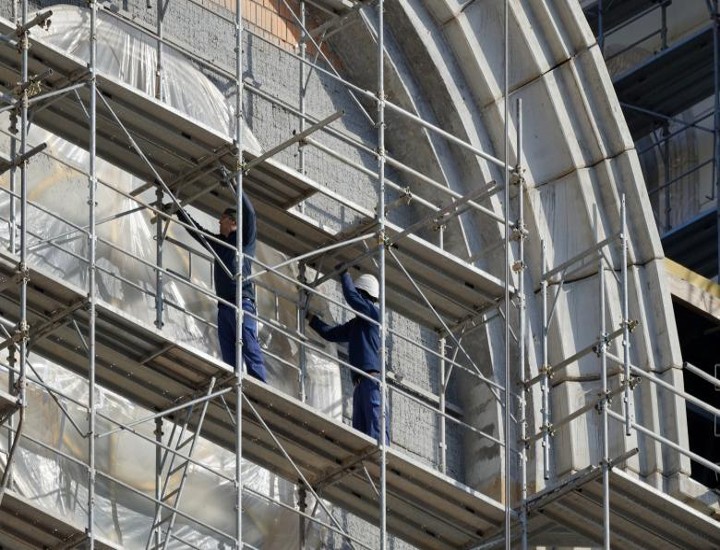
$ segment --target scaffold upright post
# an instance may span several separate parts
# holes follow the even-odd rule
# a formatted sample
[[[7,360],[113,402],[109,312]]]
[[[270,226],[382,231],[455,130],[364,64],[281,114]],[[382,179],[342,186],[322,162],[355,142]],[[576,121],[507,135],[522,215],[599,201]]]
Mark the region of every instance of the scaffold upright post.
[[[445,379],[446,377],[446,339],[444,335],[439,338],[438,344],[440,375],[439,400],[440,420],[440,440],[439,444],[440,456],[440,472],[446,473],[447,466],[446,462],[447,458],[446,423],[446,393],[447,387]]]
[[[379,246],[379,272],[380,287],[379,297],[380,319],[380,358],[381,380],[381,415],[380,432],[378,436],[381,468],[380,475],[380,550],[387,550],[387,446],[386,435],[389,431],[388,426],[387,408],[388,402],[386,333],[386,261],[385,246]],[[377,7],[378,12],[377,51],[377,93],[378,171],[378,206],[377,210],[379,239],[385,239],[385,115],[384,34],[384,0],[379,0]]]
[[[97,185],[96,162],[96,131],[97,57],[97,26],[98,6],[96,0],[89,0],[91,12],[90,21],[90,58],[89,67],[90,77],[88,81],[89,91],[89,120],[90,124],[89,147],[89,202],[88,291],[88,310],[89,335],[88,339],[89,371],[89,385],[88,389],[89,415],[88,440],[89,449],[88,488],[88,521],[87,532],[90,550],[94,550],[95,540],[94,520],[95,516],[95,488],[96,470],[95,465],[96,409],[95,399],[96,385],[96,360],[96,306],[97,302],[96,289],[96,249],[97,239],[96,216],[96,191]]]
[[[156,261],[157,269],[155,270],[156,282],[155,305],[156,312],[155,325],[158,329],[162,329],[164,323],[163,318],[164,296],[163,292],[164,288],[163,274],[162,270],[163,262],[163,253],[164,225],[159,217],[156,224]],[[162,212],[163,207],[163,190],[161,186],[156,186],[156,208]]]
[[[163,26],[164,6],[168,5],[167,0],[157,0],[156,5],[156,15],[157,51],[156,56],[157,56],[155,76],[155,98],[163,102],[163,78],[164,74],[163,57]]]
[[[299,124],[301,133],[305,130],[306,122],[306,69],[307,39],[308,37],[306,27],[306,5],[305,0],[300,0],[299,5],[300,17],[300,39],[299,48],[300,52],[299,73],[299,103],[300,111]],[[305,157],[305,148],[303,142],[298,142],[298,169],[301,174],[306,174]],[[301,202],[299,206],[302,212],[305,204]]]
[[[622,344],[623,348],[624,392],[623,400],[625,423],[625,432],[626,436],[631,436],[632,431],[631,385],[630,372],[630,342],[629,337],[630,329],[629,304],[628,259],[628,245],[629,241],[628,234],[626,200],[624,193],[621,199],[621,241],[622,259],[621,274],[622,296],[623,320],[623,337]]]
[[[27,158],[20,165],[20,255],[19,269],[21,273],[19,289],[20,296],[19,326],[15,329],[20,333],[19,346],[19,371],[17,383],[20,406],[18,422],[12,445],[8,447],[9,452],[2,492],[10,481],[11,466],[10,455],[12,448],[17,445],[27,405],[26,390],[26,380],[28,341],[27,337],[28,325],[27,305],[28,289],[27,264],[28,248],[28,202],[29,198],[27,166]],[[25,85],[28,81],[29,30],[25,30],[20,37],[21,45],[21,70],[22,94],[20,98],[20,146],[19,155],[24,158],[28,149],[28,133],[29,129],[28,110],[28,87]],[[24,29],[28,22],[28,0],[23,0],[21,8],[21,21]]]
[[[720,280],[720,0],[712,0],[713,46],[714,55],[713,60],[714,88],[714,141],[713,145],[714,163],[713,161],[714,172],[713,177],[714,181],[713,192],[715,199],[716,221],[716,242],[717,274],[719,282]]]
[[[550,386],[549,381],[551,372],[550,371],[548,347],[549,329],[550,320],[548,317],[548,286],[549,282],[545,275],[547,268],[547,249],[545,240],[541,240],[541,267],[542,279],[541,283],[542,315],[543,324],[542,329],[542,361],[541,370],[542,374],[541,387],[541,391],[542,437],[543,467],[543,476],[545,480],[550,480],[550,424],[551,420],[550,409]]]
[[[599,316],[599,336],[598,349],[601,371],[601,393],[599,403],[601,418],[602,457],[601,461],[603,484],[603,492],[602,496],[603,506],[603,541],[605,550],[610,550],[610,504],[609,469],[610,465],[609,454],[609,426],[608,413],[609,401],[607,359],[606,305],[605,292],[605,272],[604,259],[602,253],[598,252],[599,297],[600,301]],[[595,222],[595,231],[599,242],[599,227],[598,214],[596,209]]]
[[[503,39],[504,45],[503,64],[504,154],[502,165],[504,174],[504,243],[505,247],[504,268],[504,302],[505,306],[504,335],[504,416],[503,424],[504,440],[504,514],[505,546],[506,550],[511,550],[512,524],[512,471],[510,426],[512,418],[511,411],[511,399],[510,382],[511,378],[510,345],[511,332],[510,327],[510,304],[511,260],[510,239],[511,235],[510,218],[510,175],[509,158],[510,152],[509,131],[510,127],[509,120],[510,112],[508,103],[509,97],[509,0],[505,0],[503,16]]]
[[[528,540],[528,520],[526,503],[528,498],[527,475],[527,431],[526,390],[525,385],[526,377],[525,373],[526,355],[526,307],[525,284],[525,246],[526,230],[524,222],[524,190],[525,185],[523,173],[522,140],[523,136],[522,99],[518,98],[516,104],[517,137],[516,148],[517,163],[515,169],[515,180],[517,185],[518,201],[518,216],[516,229],[518,242],[518,290],[517,294],[519,314],[519,369],[518,378],[520,382],[519,403],[519,423],[521,447],[519,454],[520,480],[521,484],[520,507],[521,544],[523,550],[527,550]]]
[[[161,501],[162,497],[162,491],[161,487],[162,483],[163,457],[163,450],[161,446],[163,435],[163,421],[162,417],[155,418],[155,440],[157,444],[155,450],[155,518],[160,518],[162,511]],[[151,536],[155,541],[154,548],[157,549],[161,547],[162,537],[161,525],[156,523],[154,531]]]
[[[242,471],[242,395],[243,391],[242,384],[243,375],[242,364],[242,325],[243,321],[242,294],[241,290],[243,281],[242,274],[242,237],[237,239],[236,259],[240,278],[236,295],[236,362],[234,366],[236,404],[235,409],[235,483],[236,531],[235,550],[241,550],[243,546],[242,501],[243,486]],[[242,75],[243,57],[242,0],[236,0],[235,5],[235,82],[237,90],[235,108],[235,140],[238,169],[236,173],[236,204],[237,222],[240,233],[242,233],[243,221],[242,206],[243,180],[243,172],[240,168],[243,160],[243,139],[244,125],[243,102],[243,82]]]

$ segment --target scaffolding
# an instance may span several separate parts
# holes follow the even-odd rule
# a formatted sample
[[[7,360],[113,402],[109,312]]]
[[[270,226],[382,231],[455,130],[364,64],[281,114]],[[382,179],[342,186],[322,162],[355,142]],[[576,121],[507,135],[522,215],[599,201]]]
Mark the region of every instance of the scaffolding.
[[[286,105],[244,81],[243,68],[243,1],[235,0],[234,14],[235,63],[227,74],[234,87],[234,136],[225,135],[167,106],[158,85],[153,98],[97,70],[96,59],[98,12],[149,33],[157,43],[157,82],[161,82],[165,48],[182,49],[164,36],[162,2],[158,2],[157,28],[152,31],[90,0],[90,51],[87,65],[40,38],[53,13],[46,9],[30,19],[27,0],[23,0],[17,22],[0,21],[0,82],[19,84],[2,96],[6,110],[16,114],[18,135],[3,169],[11,171],[10,250],[0,253],[3,348],[8,350],[9,395],[0,395],[10,446],[2,480],[1,536],[21,547],[116,548],[95,532],[96,478],[110,476],[96,465],[96,441],[122,430],[157,446],[156,480],[153,496],[113,479],[113,483],[151,503],[155,513],[147,533],[147,548],[196,547],[173,531],[178,517],[200,527],[231,548],[244,548],[243,495],[254,490],[243,483],[242,460],[246,458],[299,486],[298,521],[319,524],[354,547],[374,547],[347,530],[332,514],[328,502],[379,527],[378,548],[386,549],[390,534],[420,548],[508,548],[552,541],[560,526],[575,539],[611,547],[716,547],[720,539],[720,523],[628,475],[622,467],[638,453],[639,439],[648,438],[720,474],[719,467],[634,419],[634,389],[640,378],[719,417],[720,411],[630,362],[631,333],[639,321],[631,319],[628,297],[628,236],[624,198],[615,230],[595,225],[596,246],[556,266],[542,258],[542,360],[535,370],[528,367],[525,271],[527,238],[521,101],[510,106],[508,90],[508,5],[505,1],[505,160],[499,159],[388,100],[385,88],[384,2],[301,1],[295,19],[304,39],[298,61],[304,69],[321,72],[349,90],[362,110],[365,103],[375,105],[376,144],[364,151],[378,161],[375,171],[362,167],[312,137],[322,131],[365,148],[329,125],[344,114],[338,111],[318,120],[307,114],[304,100],[293,110],[303,122],[298,133],[265,153],[256,150],[245,135],[244,96],[252,93],[285,109]],[[163,248],[173,243],[166,233],[168,223],[181,225],[162,207],[167,201],[219,216],[229,203],[240,207],[243,191],[255,201],[260,239],[290,258],[274,266],[253,258],[257,286],[266,272],[296,285],[299,296],[276,296],[297,308],[297,327],[258,314],[257,319],[302,348],[332,358],[302,331],[309,296],[321,296],[339,308],[347,307],[322,292],[321,285],[348,265],[379,272],[382,435],[387,426],[386,404],[397,395],[431,411],[440,423],[440,469],[435,469],[316,410],[306,402],[303,365],[286,365],[297,371],[300,391],[296,397],[245,376],[239,352],[237,365],[228,365],[162,332],[166,311],[182,308],[163,294],[168,280],[217,297],[163,265]],[[38,156],[51,157],[44,144],[28,144],[29,115],[33,123],[88,150],[88,225],[69,224],[87,243],[85,289],[69,283],[28,260],[31,237],[56,248],[67,235],[33,235],[27,209],[57,215],[28,198],[28,163]],[[153,325],[97,298],[96,275],[123,277],[106,271],[96,258],[96,245],[114,246],[97,233],[96,191],[105,186],[153,214],[157,223],[155,262],[140,261],[156,274],[155,285],[147,294],[155,305]],[[493,165],[503,181],[488,181],[463,196],[390,156],[384,147],[387,111]],[[86,525],[73,525],[37,507],[13,489],[12,471],[15,447],[23,439],[82,468],[87,474]],[[390,375],[386,338],[409,339],[388,325],[388,309],[439,333],[438,350],[408,341],[441,362],[442,387],[435,406],[418,397],[419,390]],[[87,462],[64,453],[22,432],[29,384],[86,411]],[[369,93],[306,55],[309,43],[321,57],[324,49],[313,37],[334,32],[355,17],[371,27],[377,42],[377,88]],[[503,449],[503,495],[497,500],[465,485],[446,474],[446,426],[456,426]],[[559,328],[551,322],[566,279],[597,273],[598,335],[567,358],[548,352]],[[504,272],[500,277],[447,250],[443,238],[445,225],[468,213],[489,218],[503,235]],[[190,465],[210,471],[232,485],[236,513],[233,529],[225,531],[187,514],[180,506]],[[592,414],[601,416],[601,460],[583,471],[555,480],[552,455],[555,433]],[[503,411],[502,439],[466,423],[451,412],[445,393],[452,373],[461,371],[488,390]],[[312,180],[303,172],[307,146],[376,180],[377,208],[368,209]],[[601,392],[577,409],[554,415],[551,395],[555,380],[582,358],[596,354]],[[504,384],[486,376],[462,343],[472,330],[500,320],[504,334]],[[28,347],[88,380],[87,403],[45,383],[28,365]],[[99,412],[95,399],[99,385],[154,413],[128,424]],[[342,231],[332,230],[305,214],[302,201],[319,195],[352,213],[353,223]],[[196,459],[193,450],[200,435],[234,454],[234,475],[229,477]],[[126,193],[97,177],[96,157],[105,159],[148,184]],[[387,165],[448,196],[444,207],[390,180]],[[403,227],[387,219],[396,201],[411,200],[429,212]],[[528,395],[541,394],[542,424],[535,427],[526,410]],[[535,493],[526,465],[540,459],[546,488]],[[301,144],[297,171],[277,160],[278,153]],[[315,29],[307,29],[306,10],[334,13]],[[610,297],[620,296],[621,320],[608,327]],[[516,124],[516,162],[510,165],[510,119]],[[238,353],[244,313],[239,296],[236,304]],[[135,427],[154,423],[157,440],[151,440]],[[426,226],[437,230],[437,244],[420,236]],[[299,266],[300,278],[293,278],[283,269],[290,264]],[[341,359],[340,366],[358,376],[368,376]],[[155,202],[144,202],[140,195],[154,188]],[[174,434],[166,444],[161,432],[169,423]],[[499,198],[503,216],[486,205]],[[376,10],[374,24],[362,10]],[[616,395],[622,400],[619,410],[611,404]],[[617,428],[625,435],[617,444]]]
[[[585,4],[585,12],[607,62],[612,63],[635,50],[653,47],[656,53],[619,72],[614,79],[614,85],[634,139],[651,138],[638,143],[638,155],[656,152],[664,170],[656,185],[648,191],[656,204],[656,223],[666,245],[666,253],[710,278],[718,276],[717,258],[720,250],[720,233],[717,222],[719,211],[716,200],[720,183],[720,147],[720,80],[719,5],[716,0],[698,2],[706,13],[706,19],[691,32],[671,37],[672,8],[680,6],[670,1],[633,0],[619,4],[602,0],[598,0]],[[712,150],[708,154],[672,173],[670,168],[678,152],[672,151],[673,142],[685,138],[691,131],[713,136]],[[674,195],[681,196],[691,177],[696,177],[709,170],[708,186],[702,185],[704,198],[716,204],[703,212],[682,212]],[[606,44],[609,38],[618,33],[642,30],[649,32],[636,32],[637,38],[617,51],[607,51]],[[697,114],[689,110],[709,98],[712,105]],[[693,241],[690,234],[701,235],[704,240]],[[680,210],[685,217],[679,219],[674,210]],[[697,252],[683,252],[683,247]]]

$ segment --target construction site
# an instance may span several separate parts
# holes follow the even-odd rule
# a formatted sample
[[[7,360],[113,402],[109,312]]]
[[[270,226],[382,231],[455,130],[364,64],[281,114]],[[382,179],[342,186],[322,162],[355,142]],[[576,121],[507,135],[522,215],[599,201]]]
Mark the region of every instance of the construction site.
[[[720,549],[720,0],[0,0],[0,549],[480,549],[506,548]],[[324,340],[307,319],[338,325],[364,315],[350,308],[339,277],[376,276],[378,320],[363,316],[379,333],[379,371],[360,370],[345,345]],[[251,257],[236,242],[231,254],[252,263],[252,275],[228,271],[212,247],[229,209],[242,213],[245,195],[257,214],[257,249]],[[367,378],[380,389],[378,438],[354,429],[353,386]],[[243,322],[255,320],[268,380],[251,376],[243,364]],[[216,286],[219,265],[236,284],[254,283],[256,310],[224,298]],[[235,365],[222,359],[219,308],[229,308],[234,319]]]

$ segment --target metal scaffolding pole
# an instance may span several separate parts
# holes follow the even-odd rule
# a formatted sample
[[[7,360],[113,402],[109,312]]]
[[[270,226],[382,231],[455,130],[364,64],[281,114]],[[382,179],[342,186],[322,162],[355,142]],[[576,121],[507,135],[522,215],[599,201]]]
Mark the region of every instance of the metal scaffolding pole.
[[[621,274],[622,296],[623,320],[622,324],[623,334],[622,345],[623,349],[624,371],[624,377],[623,384],[624,388],[623,401],[625,420],[625,435],[630,436],[632,432],[631,430],[632,420],[630,366],[630,328],[631,322],[629,316],[629,297],[628,268],[627,264],[628,260],[628,246],[629,242],[628,237],[626,198],[623,193],[621,201],[621,234],[622,259]]]
[[[20,262],[18,269],[20,277],[19,284],[19,322],[15,330],[19,343],[19,375],[16,382],[19,411],[17,429],[13,436],[9,435],[8,454],[0,488],[0,501],[2,501],[6,489],[12,481],[12,462],[19,443],[24,422],[27,405],[26,382],[29,325],[27,316],[28,294],[27,258],[28,252],[28,189],[27,170],[28,132],[29,128],[28,109],[29,89],[27,85],[29,76],[28,71],[29,31],[27,0],[23,0],[21,10],[22,33],[19,37],[21,56],[21,88],[20,107],[21,131],[19,157],[22,161],[20,165],[20,185],[21,189],[20,212]],[[14,224],[10,227],[13,232],[12,240],[14,253],[15,241],[15,229]],[[10,353],[13,361],[16,348],[14,344],[10,346]],[[9,375],[9,383],[13,383],[13,377]],[[12,198],[10,203],[14,204],[16,198]],[[11,144],[16,145],[14,138]],[[12,155],[16,153],[13,147]],[[14,155],[11,160],[15,160]]]
[[[95,453],[96,407],[95,403],[96,381],[96,305],[97,301],[96,288],[96,251],[97,239],[96,216],[96,195],[97,185],[96,162],[96,138],[97,50],[97,12],[98,6],[96,0],[90,0],[90,56],[88,85],[89,89],[89,121],[90,125],[89,146],[89,177],[88,181],[89,195],[88,282],[88,318],[89,334],[87,343],[89,358],[89,385],[88,389],[89,415],[88,440],[89,449],[88,488],[88,534],[90,550],[94,550],[95,538],[94,526],[95,520],[95,486],[96,476]]]
[[[713,193],[715,198],[717,236],[716,256],[717,260],[717,280],[720,281],[720,0],[712,0],[713,40],[714,63],[713,64],[714,88],[714,181]]]
[[[528,496],[527,475],[527,419],[526,400],[527,394],[525,369],[526,359],[526,307],[525,284],[525,240],[527,232],[524,222],[524,201],[525,185],[522,152],[522,100],[518,99],[516,103],[517,137],[516,148],[517,162],[514,171],[514,178],[517,184],[518,208],[518,219],[515,231],[518,242],[518,257],[516,268],[518,275],[518,290],[517,294],[519,314],[519,370],[518,377],[520,381],[518,425],[519,424],[521,447],[519,454],[519,462],[521,487],[520,506],[520,520],[522,540],[522,549],[527,550],[528,542],[528,518],[526,505]]]
[[[307,39],[308,37],[306,29],[306,7],[305,0],[300,0],[299,6],[300,14],[300,39],[299,43],[300,55],[301,60],[299,64],[299,89],[300,125],[300,133],[304,132],[306,125],[306,67]],[[305,157],[305,149],[304,145],[301,141],[298,145],[298,169],[301,174],[306,174]],[[304,207],[304,203],[300,203],[299,207],[302,211]]]
[[[504,51],[503,82],[504,124],[504,158],[501,164],[504,172],[504,237],[505,250],[504,283],[505,322],[504,333],[504,360],[505,364],[504,373],[505,378],[504,401],[504,439],[505,443],[504,466],[505,481],[504,486],[505,530],[505,550],[511,550],[512,490],[512,474],[510,423],[511,425],[511,394],[510,387],[511,383],[510,344],[511,331],[510,326],[510,286],[511,276],[510,263],[511,259],[510,242],[511,227],[509,222],[510,214],[510,177],[509,156],[510,152],[509,133],[510,126],[509,119],[509,0],[504,0]]]
[[[440,453],[440,471],[446,474],[447,464],[446,466],[447,454],[446,429],[446,420],[445,416],[446,410],[446,393],[447,389],[446,376],[446,337],[440,336],[438,343],[438,349],[440,357],[440,382],[439,405],[439,409],[441,413],[440,420],[440,441],[439,445]]]
[[[541,284],[542,306],[542,317],[543,321],[542,334],[542,344],[541,387],[542,437],[543,463],[543,476],[545,480],[550,480],[550,436],[551,424],[549,386],[550,370],[549,359],[548,355],[549,344],[548,340],[550,319],[548,317],[548,280],[546,276],[547,264],[547,253],[545,240],[541,241],[541,265],[542,279]]]
[[[599,322],[600,330],[598,346],[598,351],[600,359],[602,386],[599,405],[601,416],[602,430],[601,434],[602,440],[602,456],[601,463],[603,475],[603,538],[605,550],[610,550],[610,475],[608,410],[609,402],[607,361],[606,305],[605,294],[605,272],[604,259],[600,253],[598,262],[599,276],[599,295],[600,301]],[[599,230],[599,221],[596,213],[596,236]]]
[[[243,213],[242,209],[243,179],[243,170],[238,170],[236,174],[236,202],[237,224],[239,235],[237,240],[236,259],[237,268],[240,276],[237,284],[236,301],[236,364],[233,365],[236,403],[235,410],[235,436],[236,440],[235,459],[235,481],[236,531],[235,550],[241,550],[243,546],[242,501],[243,486],[242,471],[242,404],[243,392],[242,325],[244,318],[244,314],[242,306],[242,287],[243,281],[242,272],[243,258],[242,241]],[[238,166],[242,165],[244,120],[243,105],[243,53],[242,0],[235,0],[235,83],[237,89],[235,107],[235,143],[237,147]]]
[[[386,274],[386,261],[385,246],[379,246],[380,292],[379,298],[380,318],[380,358],[381,380],[381,415],[380,432],[378,436],[378,442],[380,453],[380,494],[379,498],[380,514],[380,550],[387,550],[387,444],[386,435],[388,431],[387,403],[388,405],[386,330],[387,319],[385,278]],[[385,239],[385,106],[384,43],[384,0],[379,0],[377,8],[378,17],[377,42],[377,84],[378,88],[377,95],[378,167],[378,206],[377,210],[379,239]]]

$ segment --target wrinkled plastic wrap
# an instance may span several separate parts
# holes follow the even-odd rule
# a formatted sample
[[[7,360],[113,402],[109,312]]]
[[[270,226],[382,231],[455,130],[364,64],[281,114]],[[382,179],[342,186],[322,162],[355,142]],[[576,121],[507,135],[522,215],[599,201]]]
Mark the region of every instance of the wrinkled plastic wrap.
[[[48,141],[48,152],[62,163],[38,155],[28,166],[29,200],[51,210],[57,217],[29,207],[29,262],[83,289],[87,284],[87,239],[67,222],[86,228],[88,221],[87,152],[32,126],[29,138],[30,145]],[[15,491],[43,507],[81,526],[87,523],[87,439],[81,434],[87,430],[86,410],[61,397],[66,416],[51,396],[36,385],[29,384],[25,433],[82,462],[78,463],[25,440],[14,464]],[[138,260],[155,263],[155,226],[147,209],[116,217],[138,206],[106,185],[97,186],[97,236],[116,245],[121,251],[100,242],[97,247],[98,297],[150,325],[155,319],[155,272]],[[155,511],[153,502],[124,489],[122,483],[153,497],[155,489],[156,446],[128,432],[117,432],[96,440],[96,535],[129,548],[145,547]],[[243,541],[254,546],[277,549],[298,547],[300,521],[298,516],[250,492],[255,490],[295,507],[296,487],[251,463],[243,462],[243,481],[248,489],[243,498]],[[98,23],[98,67],[101,73],[125,82],[154,97],[156,43],[135,30],[101,13]],[[187,60],[165,48],[164,59],[163,97],[174,107],[220,132],[232,135],[232,109],[218,89]],[[212,298],[166,277],[164,295],[179,308],[166,307],[163,333],[217,356],[218,348],[215,328],[181,311],[185,309],[214,324],[217,306]],[[191,467],[180,509],[228,535],[234,533],[235,520],[233,483],[196,466]],[[35,36],[81,59],[88,59],[89,12],[72,6],[54,6],[50,31],[33,31]],[[307,353],[307,401],[331,417],[341,418],[341,387],[337,363]],[[87,402],[88,382],[31,353],[31,374],[81,402]],[[165,246],[163,265],[176,273],[191,274],[194,283],[210,288],[209,263],[193,260],[191,273],[187,251],[177,247]],[[101,389],[97,398],[98,412],[120,422],[130,422],[150,414],[123,398]],[[178,515],[173,534],[201,548],[220,548],[231,541]],[[200,438],[193,458],[230,478],[234,477],[234,455]],[[273,295],[259,286],[258,305],[261,315],[274,317],[289,328],[295,326],[295,308],[288,300],[279,300],[279,310]],[[268,350],[292,364],[300,365],[298,344],[262,325],[259,336]],[[269,383],[291,395],[298,396],[298,372],[266,357]],[[145,183],[98,159],[98,180],[127,193]],[[10,197],[0,194],[1,238],[4,247],[9,245]],[[296,288],[278,277],[265,275],[263,284],[287,296],[296,296]],[[257,258],[270,266],[283,259],[276,253],[259,244]],[[319,546],[323,530],[311,525],[306,535],[307,547]],[[193,243],[182,228],[171,225],[169,236],[186,243]],[[145,422],[134,429],[154,440],[155,422]],[[97,431],[100,435],[116,426],[99,417]],[[207,228],[215,228],[217,222],[198,212],[198,218]],[[6,152],[10,151],[8,134],[2,134],[0,147]],[[244,141],[259,151],[257,141],[246,131]],[[155,200],[152,189],[140,198],[148,204]],[[172,425],[165,422],[163,439],[167,444]],[[8,173],[1,179],[4,190],[9,189]],[[170,541],[169,547],[187,547],[184,543]],[[0,124],[8,128],[7,117]]]

